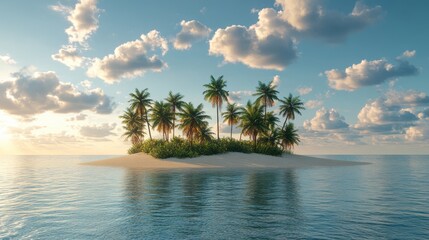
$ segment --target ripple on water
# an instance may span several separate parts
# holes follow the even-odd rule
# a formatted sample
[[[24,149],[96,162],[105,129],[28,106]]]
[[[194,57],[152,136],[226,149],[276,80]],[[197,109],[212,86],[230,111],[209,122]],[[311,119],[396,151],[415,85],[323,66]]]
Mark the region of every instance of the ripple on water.
[[[427,239],[429,235],[429,204],[427,200],[429,193],[429,157],[422,156],[331,156],[340,159],[374,162],[370,165],[348,167],[246,171],[138,171],[123,169],[81,166],[79,162],[97,159],[93,156],[82,157],[76,156],[22,156],[2,158],[0,162],[0,238],[35,239],[139,239],[214,239],[286,239],[318,238],[323,239],[361,239],[365,238],[380,239]]]

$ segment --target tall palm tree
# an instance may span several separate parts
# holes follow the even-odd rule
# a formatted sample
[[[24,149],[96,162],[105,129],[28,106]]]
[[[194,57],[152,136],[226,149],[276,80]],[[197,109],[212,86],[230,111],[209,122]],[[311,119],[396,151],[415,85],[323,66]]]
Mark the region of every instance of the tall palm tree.
[[[185,103],[182,108],[182,112],[178,113],[179,118],[180,116],[180,121],[179,128],[182,129],[184,135],[190,140],[191,144],[192,144],[194,138],[198,132],[206,123],[205,119],[211,119],[210,116],[206,115],[204,111],[203,110],[203,106],[204,105],[200,104],[196,107],[194,107],[192,103]]]
[[[176,112],[177,110],[181,111],[182,107],[185,102],[182,99],[185,97],[179,93],[174,94],[170,91],[168,96],[166,99],[166,100],[170,105],[174,116],[173,120],[173,124],[172,128],[173,132],[173,139],[175,136],[175,128]]]
[[[240,113],[240,109],[237,105],[236,103],[230,104],[229,102],[226,108],[226,111],[222,113],[223,118],[225,123],[226,121],[231,128],[230,137],[232,140],[232,135],[233,125],[237,124],[239,120]]]
[[[168,141],[169,137],[169,133],[173,125],[174,116],[170,105],[165,103],[162,101],[156,101],[153,106],[152,109],[151,114],[150,116],[153,124],[153,128],[157,127],[157,131],[162,132],[163,136],[163,139]]]
[[[300,138],[298,134],[298,130],[296,129],[295,128],[293,123],[288,123],[285,128],[281,130],[280,135],[280,139],[282,147],[288,149],[286,150],[291,150],[294,146],[300,143]]]
[[[128,101],[131,103],[131,107],[136,113],[140,115],[141,119],[145,119],[145,121],[146,121],[150,139],[152,139],[151,135],[150,126],[148,118],[148,112],[149,112],[152,101],[149,97],[150,97],[150,93],[149,93],[147,88],[141,91],[140,91],[136,88],[134,93],[130,93],[131,99]]]
[[[256,147],[257,139],[258,135],[264,133],[268,130],[264,118],[263,107],[256,101],[253,105],[249,100],[246,105],[242,110],[240,118],[241,122],[240,121],[240,126],[242,129],[242,133],[243,135],[251,137],[254,143],[255,148]]]
[[[223,102],[223,101],[227,101],[227,98],[229,95],[228,91],[225,90],[226,85],[226,81],[224,79],[223,81],[223,76],[220,76],[220,77],[216,79],[212,76],[211,77],[211,81],[209,84],[205,84],[206,89],[203,93],[204,95],[204,99],[212,104],[212,107],[216,106],[217,126],[217,137],[219,140],[219,109],[221,109]]]
[[[131,108],[127,108],[124,113],[124,114],[120,116],[124,125],[124,127],[123,128],[127,131],[122,135],[124,136],[126,140],[131,139],[132,144],[134,145],[140,142],[144,139],[144,133],[143,129],[144,127],[144,123],[141,119],[139,115],[134,112]]]
[[[287,121],[290,119],[290,120],[294,120],[295,118],[295,114],[297,114],[301,115],[301,110],[305,110],[304,103],[301,101],[299,96],[297,96],[293,97],[290,93],[288,97],[284,97],[280,102],[281,103],[280,108],[280,115],[281,115],[286,118],[285,119],[284,123],[282,128],[284,129]]]
[[[210,126],[209,128],[209,123],[206,121],[204,121],[203,125],[201,127],[198,132],[197,131],[196,137],[200,142],[204,142],[212,140],[213,138],[214,133],[212,132]]]
[[[278,99],[277,95],[279,92],[275,89],[276,87],[272,82],[272,81],[268,84],[263,83],[259,81],[257,86],[256,91],[253,95],[253,96],[257,96],[256,102],[263,105],[264,107],[264,116],[266,119],[267,115],[267,107],[270,107],[274,106],[274,101]]]

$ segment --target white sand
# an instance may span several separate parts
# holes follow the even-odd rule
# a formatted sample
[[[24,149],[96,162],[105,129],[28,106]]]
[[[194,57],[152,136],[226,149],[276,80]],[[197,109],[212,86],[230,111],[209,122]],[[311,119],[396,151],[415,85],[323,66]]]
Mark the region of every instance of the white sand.
[[[178,169],[211,168],[297,168],[323,166],[346,166],[366,164],[368,163],[345,161],[331,160],[298,155],[292,155],[286,154],[281,157],[270,156],[259,154],[231,153],[230,153],[192,158],[178,159],[179,158],[157,159],[145,153],[141,153],[113,158],[83,163],[83,165],[99,166],[118,167],[137,169]]]

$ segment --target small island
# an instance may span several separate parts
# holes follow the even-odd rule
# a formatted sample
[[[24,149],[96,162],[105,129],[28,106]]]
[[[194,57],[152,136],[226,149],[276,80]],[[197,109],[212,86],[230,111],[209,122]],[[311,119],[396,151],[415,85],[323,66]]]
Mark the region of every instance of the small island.
[[[244,107],[232,102],[226,89],[227,83],[222,76],[215,78],[211,75],[209,83],[204,85],[204,99],[216,108],[216,125],[217,129],[215,138],[207,120],[212,118],[204,112],[202,103],[196,106],[192,103],[183,101],[184,96],[179,93],[174,94],[170,91],[165,100],[155,101],[151,99],[148,89],[140,90],[136,89],[134,93],[130,94],[130,105],[120,117],[124,126],[124,136],[126,140],[131,140],[132,146],[129,150],[129,154],[143,152],[162,159],[171,157],[186,158],[230,152],[255,153],[277,156],[281,155],[285,152],[290,153],[293,147],[301,141],[294,125],[291,121],[295,119],[295,114],[300,114],[304,108],[299,96],[295,97],[290,94],[283,99],[279,99],[276,84],[272,81],[267,84],[260,82],[253,95],[257,98],[254,102],[248,101]],[[230,137],[220,139],[219,121],[226,123],[230,126]],[[235,140],[232,135],[234,124],[241,130],[239,140]],[[280,105],[278,114],[267,110],[274,105],[276,100]],[[151,130],[157,130],[161,135],[163,139],[153,139]],[[177,137],[175,131],[177,126],[185,138]],[[226,110],[222,112],[223,103],[227,103]],[[280,118],[284,118],[283,124],[279,127]],[[250,140],[243,140],[242,137],[248,137]]]
[[[272,81],[268,83],[259,82],[253,95],[257,98],[253,102],[249,101],[243,106],[233,103],[229,97],[229,93],[226,89],[227,83],[222,76],[215,78],[211,75],[209,84],[205,84],[204,98],[216,109],[216,134],[211,130],[208,120],[212,118],[206,114],[201,103],[196,106],[192,103],[183,101],[184,96],[179,93],[174,94],[170,91],[168,96],[164,100],[156,101],[151,99],[148,89],[138,90],[130,94],[130,105],[120,117],[125,131],[123,135],[126,141],[130,140],[132,145],[128,151],[129,156],[115,158],[86,163],[86,165],[124,167],[132,168],[151,169],[180,168],[288,168],[318,166],[356,165],[361,163],[323,159],[304,156],[297,156],[292,153],[293,147],[301,142],[298,131],[291,121],[295,119],[296,114],[301,115],[301,111],[305,109],[300,97],[290,94],[282,99],[278,97],[279,93],[276,89],[276,84]],[[230,136],[226,138],[220,138],[219,124],[220,120],[230,126]],[[241,129],[239,139],[233,139],[233,129],[234,125]],[[279,110],[277,114],[267,109],[273,107],[276,101],[279,105]],[[151,130],[157,130],[163,138],[159,139],[153,138]],[[180,130],[185,138],[176,135],[176,127]],[[224,103],[227,103],[225,112],[221,110]]]

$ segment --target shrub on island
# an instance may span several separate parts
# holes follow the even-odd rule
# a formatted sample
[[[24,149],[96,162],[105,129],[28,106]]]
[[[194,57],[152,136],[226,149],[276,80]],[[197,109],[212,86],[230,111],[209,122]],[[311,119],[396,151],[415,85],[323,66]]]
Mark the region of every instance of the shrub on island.
[[[164,159],[173,157],[180,158],[191,158],[203,155],[209,155],[220,154],[228,152],[255,153],[277,156],[281,155],[283,151],[280,147],[264,143],[258,143],[255,147],[251,141],[240,141],[228,138],[203,142],[197,142],[193,143],[181,138],[176,137],[170,141],[160,140],[147,140],[132,146],[127,153],[132,154],[142,152],[146,153],[156,158]]]

